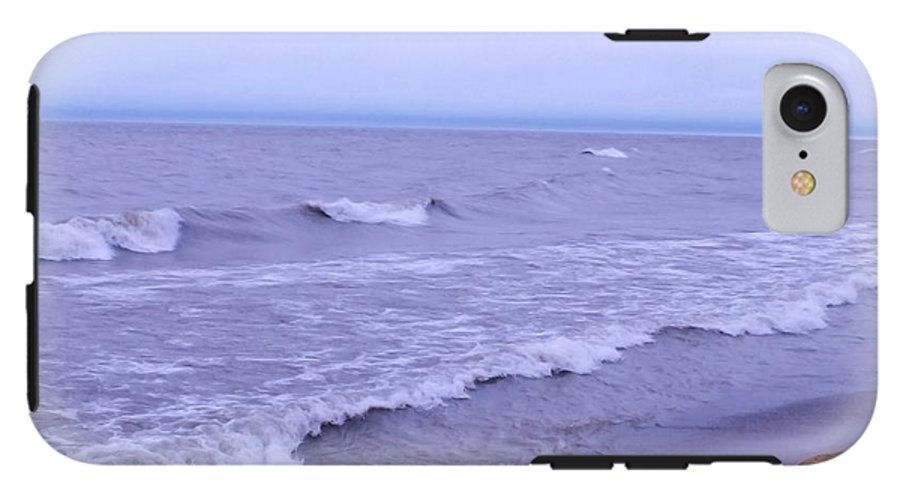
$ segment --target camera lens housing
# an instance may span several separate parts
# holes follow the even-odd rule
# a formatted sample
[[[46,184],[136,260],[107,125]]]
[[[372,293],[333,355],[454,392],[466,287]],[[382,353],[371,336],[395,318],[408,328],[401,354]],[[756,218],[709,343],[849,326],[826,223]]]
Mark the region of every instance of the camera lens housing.
[[[838,80],[824,69],[805,63],[774,64],[766,73],[763,81],[762,116],[762,208],[764,221],[772,231],[789,234],[826,234],[837,231],[846,224],[849,208],[849,126],[847,96]]]
[[[825,119],[827,114],[827,105],[824,97],[818,89],[808,85],[799,85],[790,88],[782,97],[780,104],[780,111],[782,119],[789,128],[799,132],[809,132],[819,127]]]

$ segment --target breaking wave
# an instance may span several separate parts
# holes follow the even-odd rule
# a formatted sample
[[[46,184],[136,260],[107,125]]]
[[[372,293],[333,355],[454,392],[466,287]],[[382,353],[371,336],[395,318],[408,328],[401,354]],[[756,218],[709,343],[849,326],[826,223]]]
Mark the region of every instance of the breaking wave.
[[[224,424],[209,424],[201,428],[200,435],[165,435],[149,429],[145,441],[140,433],[129,437],[113,437],[102,443],[68,451],[65,445],[56,445],[64,452],[77,459],[91,463],[178,464],[244,464],[263,463],[276,464],[295,463],[303,460],[297,453],[299,445],[305,440],[320,435],[325,427],[338,426],[359,419],[376,410],[427,409],[445,404],[447,400],[464,399],[479,385],[510,377],[542,378],[564,373],[588,374],[606,362],[612,362],[621,358],[621,349],[651,342],[650,336],[640,335],[610,337],[616,332],[602,331],[585,339],[559,336],[548,341],[524,344],[503,353],[491,353],[466,368],[457,368],[449,373],[434,373],[414,385],[393,390],[388,393],[371,392],[362,396],[351,397],[336,393],[309,400],[301,406],[286,405],[265,410],[233,410],[239,417]],[[165,413],[190,415],[190,410],[172,410]]]
[[[116,215],[92,217],[75,217],[65,222],[56,224],[41,223],[39,229],[39,255],[41,259],[58,261],[77,260],[109,260],[114,258],[117,249],[141,253],[155,253],[173,251],[177,245],[183,219],[174,209],[164,208],[159,210],[128,212]]]
[[[175,250],[183,236],[205,236],[227,241],[239,241],[243,239],[263,239],[277,236],[281,233],[302,231],[297,226],[305,221],[308,228],[313,228],[312,217],[324,217],[339,223],[349,223],[414,227],[427,225],[433,211],[456,217],[456,213],[445,202],[433,198],[408,202],[355,202],[345,197],[332,202],[309,201],[293,206],[272,209],[256,208],[242,208],[219,210],[190,207],[160,209],[149,211],[134,211],[111,215],[78,216],[61,223],[41,223],[39,229],[39,259],[54,261],[70,261],[83,260],[106,261],[114,259],[120,250],[146,254],[170,252]]]
[[[391,224],[402,226],[421,226],[428,223],[428,209],[438,205],[438,201],[432,198],[422,201],[402,204],[370,202],[355,202],[347,198],[342,198],[334,202],[312,201],[305,202],[305,206],[310,211],[342,223]]]

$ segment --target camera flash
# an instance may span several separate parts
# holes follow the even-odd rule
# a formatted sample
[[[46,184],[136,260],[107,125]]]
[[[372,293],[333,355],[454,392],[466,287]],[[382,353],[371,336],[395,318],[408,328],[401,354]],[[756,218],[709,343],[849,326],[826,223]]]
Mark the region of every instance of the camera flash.
[[[816,180],[813,174],[805,170],[800,170],[793,175],[791,179],[791,189],[797,194],[801,196],[807,196],[813,192],[816,186]]]

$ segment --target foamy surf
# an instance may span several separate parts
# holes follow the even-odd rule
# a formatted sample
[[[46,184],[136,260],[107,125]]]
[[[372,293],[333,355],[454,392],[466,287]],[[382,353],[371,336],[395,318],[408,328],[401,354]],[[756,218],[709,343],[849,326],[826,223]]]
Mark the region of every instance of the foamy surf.
[[[55,446],[74,458],[91,463],[182,464],[290,464],[304,461],[301,445],[320,436],[328,427],[341,427],[353,421],[361,420],[374,411],[425,410],[445,405],[452,400],[469,400],[471,392],[486,384],[512,377],[539,379],[566,373],[586,375],[597,372],[603,365],[619,361],[629,348],[653,343],[662,331],[682,331],[679,327],[637,329],[639,325],[610,325],[576,336],[559,336],[497,348],[486,347],[464,366],[434,367],[417,379],[388,386],[373,381],[371,388],[304,396],[282,395],[273,397],[267,407],[240,406],[226,399],[220,407],[230,410],[230,419],[224,423],[211,404],[176,404],[157,411],[161,415],[176,420],[159,429],[146,429],[127,436],[113,436],[102,441],[92,440],[87,447],[59,442]],[[811,331],[825,327],[827,307],[855,302],[858,290],[872,286],[875,276],[868,274],[864,276],[851,276],[845,283],[808,285],[803,298],[785,302],[781,307],[769,306],[759,320],[738,317],[735,328],[712,327],[696,328],[737,335]],[[127,426],[133,418],[127,414],[113,420],[109,427]],[[180,362],[183,372],[192,372],[200,363]],[[798,317],[777,322],[786,315],[790,307]],[[166,430],[173,428],[190,432],[171,434]],[[316,379],[314,373],[296,378]],[[53,434],[58,437],[68,434],[60,431]]]
[[[117,248],[140,253],[155,253],[173,251],[177,245],[182,217],[172,209],[165,208],[152,211],[139,211],[107,216],[91,217],[76,217],[62,223],[41,223],[39,229],[39,258],[46,260],[58,261],[75,260],[112,260],[115,256]]]
[[[827,326],[832,306],[854,303],[860,290],[875,286],[875,270],[858,250],[874,237],[874,226],[850,225],[832,238],[805,237],[788,241],[776,234],[741,234],[701,239],[564,244],[456,254],[444,259],[433,253],[376,255],[349,259],[173,271],[169,268],[116,274],[117,286],[165,286],[174,291],[199,284],[209,295],[201,307],[215,311],[234,301],[223,296],[238,287],[246,298],[254,293],[271,303],[268,290],[287,289],[293,298],[265,309],[280,314],[288,338],[316,344],[294,353],[221,357],[195,356],[160,362],[85,362],[78,379],[158,375],[163,381],[176,372],[180,382],[205,382],[206,375],[243,374],[266,377],[251,388],[266,399],[244,403],[231,396],[209,395],[210,402],[196,400],[196,389],[179,397],[176,393],[153,414],[171,419],[164,427],[153,423],[130,434],[78,443],[72,430],[53,431],[58,447],[77,459],[94,463],[286,463],[303,461],[300,445],[328,429],[364,418],[374,410],[428,409],[466,398],[478,387],[507,377],[538,379],[564,373],[591,374],[629,354],[627,349],[655,342],[662,332],[678,332],[686,328],[731,335],[813,332]],[[331,324],[350,311],[359,323],[354,330],[368,357],[346,361],[326,358],[328,332],[313,331],[325,308],[307,306],[305,293],[320,293],[326,286],[341,286],[349,280],[367,286],[367,293],[384,293],[400,279],[415,280],[401,297],[415,298],[407,311],[380,305],[369,307],[365,300],[336,298],[329,303]],[[487,316],[423,311],[419,292],[433,290],[450,293],[461,278],[478,291],[476,311],[490,311]],[[109,274],[45,276],[45,286],[77,287],[87,298],[108,308],[121,301],[121,291],[109,291]],[[525,259],[536,265],[527,276],[509,278],[497,292],[470,279],[472,271],[489,276]],[[712,267],[742,266],[727,276],[697,276],[688,264],[653,265],[656,259],[690,260],[703,255]],[[801,280],[794,270],[767,271],[769,265],[791,266],[810,252],[818,252],[824,268]],[[104,429],[127,430],[143,419],[113,408]],[[528,310],[529,318],[501,327],[494,326],[495,317]],[[271,361],[272,367],[254,368],[256,373],[233,369],[247,360]],[[220,338],[222,334],[180,332],[178,338]],[[856,259],[860,264],[842,268],[827,263],[839,259]],[[333,383],[334,378],[350,373],[361,381]],[[654,275],[656,290],[633,277]],[[562,307],[564,311],[551,325],[541,323]],[[434,344],[404,346],[418,337]],[[439,269],[428,267],[436,261],[453,264]],[[692,290],[701,286],[708,297],[698,297]],[[590,279],[589,290],[573,290]],[[604,323],[599,311],[614,315]],[[391,278],[410,271],[414,277]],[[409,366],[410,358],[423,364]]]
[[[374,410],[428,409],[446,404],[450,400],[469,399],[469,393],[482,384],[510,377],[543,378],[566,372],[588,374],[604,363],[620,360],[624,348],[651,342],[647,335],[624,336],[615,328],[594,332],[579,339],[563,337],[511,347],[505,352],[484,352],[481,358],[469,365],[446,372],[435,371],[414,383],[353,394],[334,393],[313,397],[275,397],[272,407],[265,410],[223,404],[235,417],[223,423],[211,416],[208,420],[201,419],[209,405],[179,405],[158,411],[162,415],[173,418],[182,416],[197,434],[167,434],[164,430],[146,429],[124,437],[114,436],[84,448],[58,443],[56,447],[74,458],[91,463],[170,464],[247,464],[256,463],[279,464],[302,462],[296,451],[306,439],[319,436],[325,427],[338,426],[363,418]],[[126,424],[131,418],[127,416],[112,419],[111,427],[116,427],[120,419]],[[166,427],[180,427],[178,418]]]
[[[610,158],[623,159],[628,158],[628,155],[624,152],[614,147],[610,147],[601,149],[587,148],[582,150],[580,154],[587,155]]]
[[[855,303],[861,290],[875,288],[877,284],[877,275],[873,272],[860,272],[851,275],[842,282],[834,283],[815,282],[804,288],[801,298],[790,300],[773,301],[764,304],[758,313],[749,313],[728,322],[730,323],[714,328],[731,335],[752,334],[756,335],[777,333],[801,334],[825,328],[828,324],[828,308]]]

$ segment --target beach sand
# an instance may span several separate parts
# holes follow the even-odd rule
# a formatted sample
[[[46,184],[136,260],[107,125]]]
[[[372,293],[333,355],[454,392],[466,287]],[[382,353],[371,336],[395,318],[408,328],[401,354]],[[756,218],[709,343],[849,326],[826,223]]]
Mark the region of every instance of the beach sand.
[[[658,334],[654,343],[624,350],[622,360],[604,365],[589,376],[567,373],[541,379],[508,378],[482,384],[469,393],[469,399],[447,401],[446,405],[428,409],[376,410],[341,425],[326,426],[320,436],[306,438],[294,453],[304,463],[386,463],[403,464],[468,463],[528,464],[538,455],[774,455],[786,464],[811,463],[833,457],[851,446],[867,426],[875,401],[874,327],[876,290],[865,290],[856,303],[828,309],[828,326],[810,333],[735,337],[696,328],[670,328]]]

